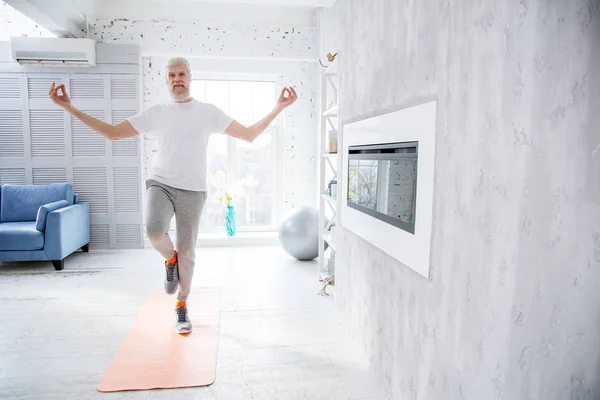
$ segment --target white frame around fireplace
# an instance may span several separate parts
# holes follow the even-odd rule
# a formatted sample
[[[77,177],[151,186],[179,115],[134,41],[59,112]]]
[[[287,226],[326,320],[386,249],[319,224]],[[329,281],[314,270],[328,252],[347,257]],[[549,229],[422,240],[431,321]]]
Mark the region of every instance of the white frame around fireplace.
[[[435,151],[436,101],[427,103],[352,123],[343,126],[342,171],[341,225],[369,242],[429,280],[430,255],[432,227]],[[418,147],[415,233],[412,234],[384,222],[347,206],[348,190],[348,150],[349,146],[403,142],[418,141]]]

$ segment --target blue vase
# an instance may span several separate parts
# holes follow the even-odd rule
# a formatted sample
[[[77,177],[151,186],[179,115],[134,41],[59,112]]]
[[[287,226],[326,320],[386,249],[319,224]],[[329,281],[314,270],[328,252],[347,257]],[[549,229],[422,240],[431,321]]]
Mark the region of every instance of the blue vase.
[[[226,227],[227,233],[229,237],[235,236],[236,232],[236,214],[235,209],[233,206],[229,205],[230,206],[227,206],[226,216],[225,221],[226,219]]]

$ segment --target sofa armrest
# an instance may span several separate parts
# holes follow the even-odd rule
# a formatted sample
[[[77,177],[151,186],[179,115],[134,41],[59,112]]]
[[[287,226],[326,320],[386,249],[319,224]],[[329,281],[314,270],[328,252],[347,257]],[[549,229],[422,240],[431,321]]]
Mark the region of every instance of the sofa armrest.
[[[71,204],[66,200],[60,200],[55,202],[49,203],[39,207],[36,219],[36,230],[43,232],[46,227],[47,214],[60,208],[66,207]]]
[[[89,203],[85,202],[81,202],[76,204],[49,212],[47,216],[44,251],[50,260],[61,260],[73,252],[82,247],[90,242],[90,222]]]

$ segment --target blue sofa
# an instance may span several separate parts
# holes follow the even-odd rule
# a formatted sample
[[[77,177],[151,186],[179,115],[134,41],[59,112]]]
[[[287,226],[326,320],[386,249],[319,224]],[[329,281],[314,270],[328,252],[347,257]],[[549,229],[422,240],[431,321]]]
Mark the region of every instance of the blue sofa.
[[[79,202],[79,196],[74,193],[72,183],[60,183],[58,184],[32,185],[18,185],[6,184],[0,186],[0,261],[32,261],[51,260],[56,270],[62,270],[64,266],[64,258],[81,248],[85,253],[89,250],[90,234],[90,223],[89,202]]]

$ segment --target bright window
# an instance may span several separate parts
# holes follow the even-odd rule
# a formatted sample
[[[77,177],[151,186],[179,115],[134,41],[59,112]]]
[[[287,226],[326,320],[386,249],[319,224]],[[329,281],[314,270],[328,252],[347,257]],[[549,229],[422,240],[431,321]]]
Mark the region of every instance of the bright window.
[[[224,231],[226,207],[218,199],[226,193],[230,193],[234,198],[233,202],[236,209],[238,231],[275,230],[277,223],[278,186],[277,147],[277,140],[280,123],[278,117],[268,129],[251,144],[225,135],[213,135],[209,141],[207,178],[208,184],[208,198],[203,211],[200,227],[200,231]],[[276,101],[276,81],[269,81],[197,79],[193,81],[191,88],[192,96],[200,101],[214,104],[242,124],[249,125],[259,121],[271,111]]]

